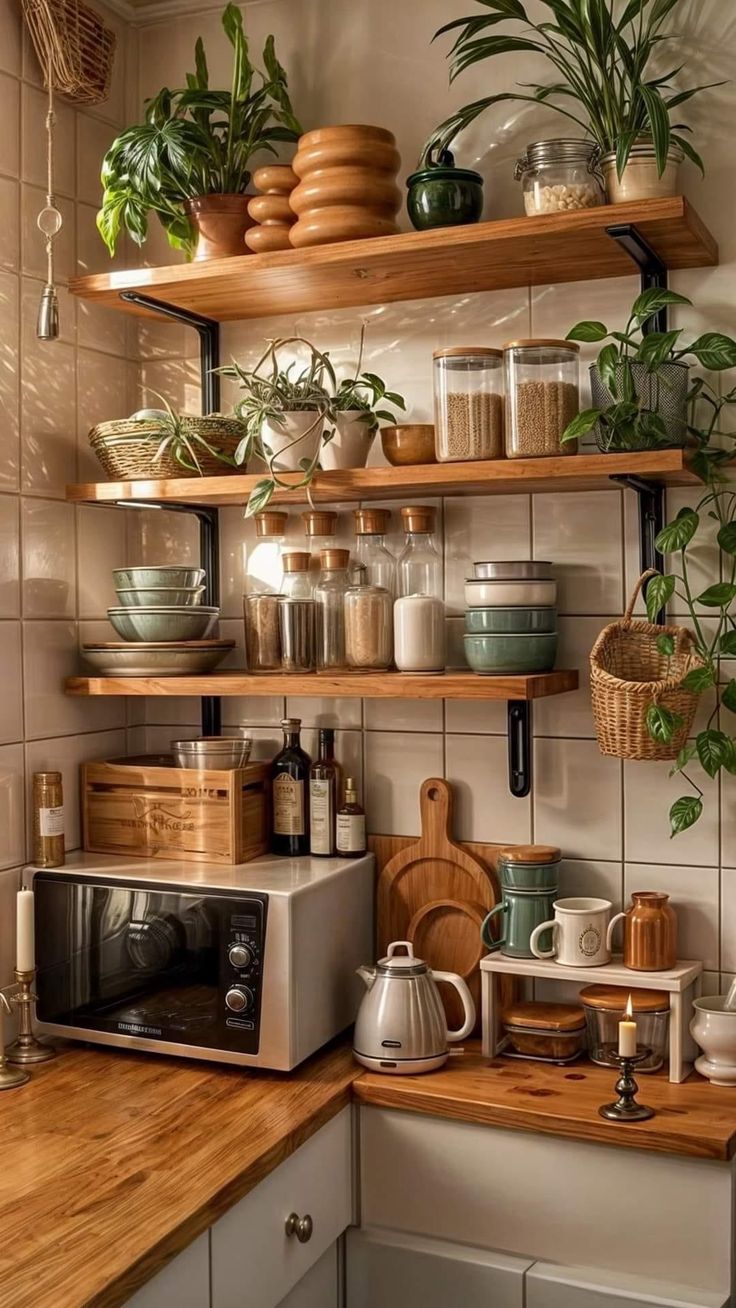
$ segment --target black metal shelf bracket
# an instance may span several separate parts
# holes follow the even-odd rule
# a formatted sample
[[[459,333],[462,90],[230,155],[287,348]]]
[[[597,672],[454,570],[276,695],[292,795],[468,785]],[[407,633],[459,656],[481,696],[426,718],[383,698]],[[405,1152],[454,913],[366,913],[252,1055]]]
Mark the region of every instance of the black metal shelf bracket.
[[[529,795],[532,785],[533,765],[532,748],[532,704],[528,701],[509,700],[507,705],[509,782],[510,793],[517,798],[524,798]]]
[[[621,246],[639,270],[642,291],[655,287],[665,289],[668,285],[668,268],[633,224],[617,224],[606,228],[607,234]],[[668,315],[666,306],[643,326],[644,335],[651,331],[662,332],[667,331]]]
[[[656,548],[655,540],[665,524],[665,490],[663,486],[632,475],[616,475],[610,479],[636,492],[638,503],[639,542],[640,572],[644,572],[653,568],[659,571],[663,570],[663,557]],[[665,614],[663,609],[655,618],[655,622],[660,624],[665,621]]]
[[[198,333],[200,345],[201,405],[203,415],[218,412],[221,400],[220,376],[217,371],[220,358],[220,332],[219,323],[203,316],[134,291],[124,291],[119,294],[121,299],[193,328]],[[181,505],[166,502],[159,505],[169,511],[179,511],[193,514],[199,521],[200,563],[206,574],[205,603],[216,606],[219,602],[219,512],[213,507]],[[217,697],[201,697],[202,735],[209,736],[221,734],[221,699]]]

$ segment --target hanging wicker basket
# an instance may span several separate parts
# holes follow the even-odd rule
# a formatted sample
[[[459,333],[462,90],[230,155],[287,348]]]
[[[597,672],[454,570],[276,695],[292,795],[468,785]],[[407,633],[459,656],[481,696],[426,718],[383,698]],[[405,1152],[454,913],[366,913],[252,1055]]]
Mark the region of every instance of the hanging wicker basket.
[[[170,444],[159,454],[161,444],[165,431],[156,419],[129,419],[105,422],[92,428],[89,434],[90,445],[108,477],[114,480],[170,479],[203,476],[217,476],[243,472],[242,468],[228,463],[217,457],[218,453],[231,460],[244,433],[243,425],[238,419],[215,415],[205,417],[182,416],[180,420],[183,432],[192,441],[200,471],[188,467],[177,459]],[[205,440],[215,453],[211,452],[197,441],[197,436]]]
[[[691,732],[699,696],[682,688],[681,683],[687,672],[704,665],[696,651],[694,638],[687,629],[679,626],[660,626],[632,617],[637,598],[647,580],[658,573],[649,569],[638,581],[623,619],[607,626],[599,635],[590,656],[592,704],[598,743],[601,753],[623,759],[664,761],[676,759]],[[683,718],[683,724],[668,744],[651,738],[646,721],[647,711],[653,703]],[[656,643],[663,634],[672,636],[675,648],[671,657],[660,653]]]
[[[96,104],[108,99],[116,42],[115,33],[105,24],[101,16],[82,0],[23,0],[23,13],[48,87],[50,79],[55,90],[78,104]]]

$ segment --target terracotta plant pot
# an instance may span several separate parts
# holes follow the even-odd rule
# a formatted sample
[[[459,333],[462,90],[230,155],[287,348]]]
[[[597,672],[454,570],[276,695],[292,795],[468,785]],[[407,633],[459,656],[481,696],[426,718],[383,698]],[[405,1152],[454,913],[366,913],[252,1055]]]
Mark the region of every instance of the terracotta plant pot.
[[[245,244],[245,233],[254,223],[248,212],[249,196],[216,194],[191,199],[184,202],[184,210],[196,226],[198,233],[198,241],[194,256],[195,261],[218,259],[248,254],[248,250]]]
[[[300,180],[288,199],[298,219],[290,231],[291,244],[298,248],[332,242],[395,234],[398,230],[395,219],[401,204],[401,197],[396,181],[400,160],[392,133],[380,128],[367,126],[339,126],[319,129],[301,136],[292,167]]]
[[[249,201],[248,212],[255,225],[250,228],[245,237],[246,244],[253,253],[290,249],[289,230],[296,220],[296,216],[289,203],[289,195],[298,183],[298,178],[290,165],[266,165],[253,173],[253,182],[260,193]]]
[[[600,166],[604,177],[609,203],[616,204],[655,198],[671,197],[677,194],[678,169],[684,157],[679,147],[673,145],[670,149],[664,172],[660,178],[653,144],[643,143],[633,146],[621,178],[618,177],[615,152],[604,155]]]

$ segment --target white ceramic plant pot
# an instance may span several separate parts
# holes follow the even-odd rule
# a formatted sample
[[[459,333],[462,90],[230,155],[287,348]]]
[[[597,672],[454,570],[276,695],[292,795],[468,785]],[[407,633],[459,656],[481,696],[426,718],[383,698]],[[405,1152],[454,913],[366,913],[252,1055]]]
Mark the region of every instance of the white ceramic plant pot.
[[[654,146],[646,144],[632,146],[631,153],[620,180],[617,173],[615,152],[602,156],[601,165],[609,203],[616,204],[673,196],[677,194],[678,169],[684,157],[678,146],[671,146],[663,175],[659,176]]]
[[[690,1033],[703,1051],[703,1056],[698,1058],[695,1063],[696,1070],[716,1085],[727,1086],[736,1086],[736,1011],[725,1011],[725,995],[697,998],[694,1003],[695,1014],[690,1024]]]
[[[361,468],[366,466],[368,456],[375,437],[375,429],[367,423],[362,410],[347,410],[336,415],[334,436],[323,447],[320,459],[321,467],[326,470]]]
[[[299,471],[303,460],[313,458],[320,446],[325,424],[324,416],[314,411],[283,412],[278,419],[265,419],[261,431],[262,442],[277,456],[274,465],[276,471]]]

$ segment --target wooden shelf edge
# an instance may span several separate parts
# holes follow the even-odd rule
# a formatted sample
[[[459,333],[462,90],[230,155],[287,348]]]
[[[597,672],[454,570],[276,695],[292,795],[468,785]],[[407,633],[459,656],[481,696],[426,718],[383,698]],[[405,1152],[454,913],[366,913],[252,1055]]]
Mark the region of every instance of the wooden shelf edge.
[[[469,672],[451,672],[432,676],[396,673],[374,674],[325,674],[253,676],[244,671],[215,672],[204,676],[136,677],[74,676],[65,681],[65,693],[75,696],[281,696],[288,695],[331,698],[419,699],[512,700],[530,701],[577,690],[580,677],[575,669],[523,676],[479,676]]]
[[[563,490],[578,491],[618,488],[612,477],[637,476],[670,486],[697,485],[699,480],[690,470],[684,450],[671,450],[614,454],[586,453],[549,458],[486,461],[394,467],[384,466],[319,473],[311,485],[312,499],[323,504],[397,499],[419,495],[484,495],[518,493],[545,493]],[[261,475],[231,474],[216,477],[86,483],[67,485],[67,500],[78,503],[132,504],[171,503],[210,506],[244,505]],[[287,505],[307,502],[303,491],[278,493],[272,502]],[[298,481],[299,474],[288,475]]]

